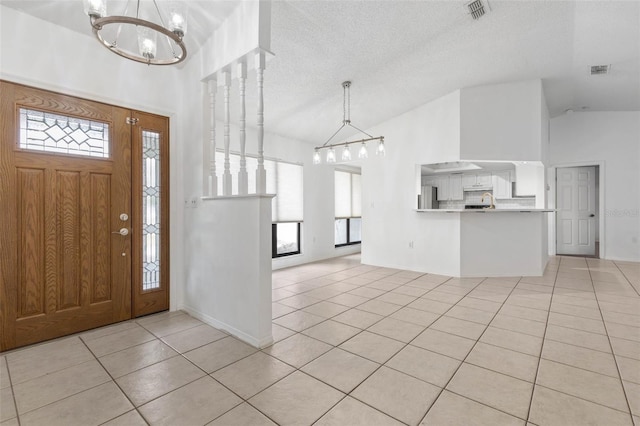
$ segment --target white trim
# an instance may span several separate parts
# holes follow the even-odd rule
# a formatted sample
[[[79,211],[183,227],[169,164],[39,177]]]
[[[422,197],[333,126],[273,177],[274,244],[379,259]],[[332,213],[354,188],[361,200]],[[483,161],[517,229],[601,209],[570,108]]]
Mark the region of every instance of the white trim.
[[[250,335],[227,324],[188,306],[183,305],[177,310],[183,310],[193,317],[202,321],[214,327],[225,331],[237,338],[259,349],[267,347],[274,343],[273,337],[272,335],[262,338],[257,338]]]
[[[213,197],[205,196],[201,197],[202,201],[225,200],[234,199],[240,199],[263,198],[274,198],[277,194],[245,194],[243,195],[237,195],[219,196]]]
[[[606,259],[606,249],[605,238],[606,234],[605,223],[605,205],[606,201],[605,196],[605,161],[597,161],[586,161],[554,164],[550,166],[551,176],[554,185],[550,185],[550,193],[548,199],[548,203],[554,205],[549,207],[555,209],[556,205],[557,182],[556,178],[557,172],[557,168],[598,166],[599,190],[599,204],[598,208],[599,234],[599,251],[598,255],[600,259]],[[550,247],[550,255],[556,255],[557,251],[556,230],[556,216],[553,214],[553,220],[549,220],[549,231],[550,239],[553,243]]]

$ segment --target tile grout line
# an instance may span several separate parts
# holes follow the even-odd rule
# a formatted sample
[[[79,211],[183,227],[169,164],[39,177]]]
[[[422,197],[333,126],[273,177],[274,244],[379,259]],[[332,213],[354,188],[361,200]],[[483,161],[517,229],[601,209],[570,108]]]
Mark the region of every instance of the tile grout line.
[[[399,422],[406,425],[407,423],[393,416],[389,413],[386,413],[379,409],[370,405],[367,402],[363,401],[352,395],[352,392],[356,390],[363,383],[372,376],[383,367],[391,369],[400,373],[408,376],[425,383],[435,386],[431,383],[425,381],[404,372],[402,372],[387,366],[385,364],[403,350],[409,345],[411,341],[415,340],[416,336],[408,342],[403,342],[393,339],[392,340],[405,344],[391,355],[385,362],[381,363],[371,360],[360,355],[349,351],[338,346],[333,347],[342,350],[351,354],[368,360],[379,365],[369,374],[353,387],[353,389],[347,393],[345,395],[342,399],[328,410],[324,412],[320,418],[314,422],[314,424],[318,421],[334,408],[337,404],[348,397],[349,397]],[[363,332],[369,330],[367,329],[371,327],[387,318],[391,318],[389,316],[396,312],[412,303],[420,297],[417,297],[412,301],[402,306],[397,310],[388,315],[384,316],[379,320],[372,324],[366,329],[363,329],[358,333],[345,341],[345,342],[355,337]],[[451,276],[450,278],[430,289],[425,293],[423,295],[428,293],[443,285],[451,279],[453,278]],[[398,286],[397,288],[401,286],[406,285],[410,282],[417,280],[420,277],[429,274],[424,274],[412,279],[406,283]],[[323,383],[332,387],[333,386],[311,375],[311,377]],[[438,316],[430,325],[442,317],[444,313]],[[379,296],[378,297],[393,291],[393,289],[387,291]],[[445,313],[456,305],[457,304],[453,304]],[[306,365],[312,362],[319,357],[313,359],[308,363],[304,365]],[[485,280],[481,280],[474,288],[478,286],[479,284]],[[379,334],[369,331],[372,333],[377,335]],[[369,299],[371,300],[378,299],[377,298]],[[434,400],[434,404],[437,398],[437,396]],[[382,337],[390,338],[386,336],[382,336]],[[428,325],[425,330],[429,328]],[[362,312],[368,312],[367,310]],[[433,313],[435,315],[439,315],[434,313]]]
[[[9,388],[10,388],[13,400],[13,403],[16,415],[15,419],[17,420],[19,426],[21,425],[20,415],[18,410],[17,403],[14,390],[14,386],[12,381],[11,374],[9,367],[9,359],[5,356],[4,355],[7,372],[7,373],[9,380]],[[6,420],[10,420],[12,419],[8,419]]]
[[[640,295],[640,291],[632,284],[630,279],[618,265],[615,261],[611,261],[625,278],[629,284],[634,290],[639,297]],[[590,272],[590,267],[589,270]]]
[[[533,384],[534,384],[531,395],[525,421],[529,422],[531,414],[531,408],[535,392],[538,385],[538,376],[540,372],[540,365],[542,361],[542,355],[544,351],[544,347],[549,323],[549,318],[551,314],[551,310],[555,293],[556,285],[558,277],[562,264],[562,258],[560,258],[559,262],[558,262],[553,285],[547,311],[547,318],[545,322],[545,327],[544,332],[542,337],[542,341],[538,358],[538,363],[536,367],[536,372],[534,378]]]
[[[134,409],[147,425],[149,425],[149,423],[139,411],[136,406],[126,393],[120,386],[115,379],[102,363],[99,359],[89,347],[85,341],[80,337],[78,335],[79,339],[99,364],[109,377],[113,383],[117,386],[120,391],[130,403]],[[110,421],[115,419],[126,413],[125,412],[102,423],[103,424]],[[132,411],[128,410],[127,412]]]
[[[596,289],[593,284],[593,280],[591,279],[591,283],[593,287],[596,301],[603,325],[605,329],[607,339],[618,374],[620,383],[627,407],[629,411],[628,411],[632,424],[636,423],[633,417],[633,414],[627,393],[624,383],[622,375],[615,352],[612,345],[608,330],[607,324],[602,313]],[[587,268],[591,277],[591,269],[587,261]]]
[[[377,408],[370,405],[365,402],[358,399],[351,395],[352,392],[365,381],[381,368],[385,363],[379,363],[376,361],[371,360],[360,355],[339,347],[343,343],[361,334],[369,328],[383,320],[404,307],[416,300],[417,298],[407,304],[403,305],[398,309],[390,314],[385,316],[381,315],[379,316],[383,317],[370,325],[365,329],[361,329],[358,327],[360,331],[354,335],[337,345],[333,345],[331,344],[307,335],[303,333],[304,331],[314,327],[330,320],[334,317],[341,314],[337,314],[332,317],[327,318],[323,321],[312,326],[297,332],[279,324],[275,324],[288,329],[295,332],[297,334],[301,334],[307,337],[318,341],[325,344],[332,346],[332,348],[323,353],[304,364],[299,367],[294,366],[270,354],[266,353],[266,355],[271,356],[280,361],[288,365],[289,365],[295,369],[293,372],[286,376],[273,383],[266,388],[256,394],[257,395],[262,392],[265,391],[290,375],[297,371],[308,376],[313,379],[318,381],[325,385],[337,390],[338,391],[345,395],[325,411],[322,414],[319,418],[315,420],[312,424],[315,424],[341,402],[349,397],[387,416],[404,424],[407,424],[392,416],[388,413],[385,413]],[[301,369],[307,366],[334,349],[338,349],[344,351],[353,355],[367,360],[373,362],[379,366],[364,378],[356,385],[355,385],[351,391],[345,392],[326,382],[309,374]],[[397,288],[407,284],[409,282],[413,281],[422,276],[427,274],[422,274],[415,278],[411,279],[406,283],[399,285],[393,289],[385,291],[377,297],[372,298],[353,307],[347,307],[349,308],[341,313],[346,312],[352,309],[356,309],[356,307],[375,299],[396,289]],[[361,288],[367,286],[372,283],[383,279],[387,277],[384,277],[377,280],[372,281],[369,283],[361,285],[355,288]],[[389,360],[408,345],[408,343],[392,355]],[[306,307],[312,306],[321,302],[328,301],[325,299],[323,300],[319,300],[318,302]],[[339,295],[343,294],[347,294],[350,290],[337,294]],[[258,409],[258,408],[254,406],[247,400],[246,402],[255,408]],[[295,336],[295,334],[282,340],[282,341],[286,340],[291,337]],[[444,282],[437,285],[436,288],[444,283]],[[301,311],[307,307],[296,310]],[[375,314],[374,313],[366,311],[361,311],[364,312]],[[429,289],[425,294],[432,290],[434,289]],[[396,274],[391,274],[387,276],[395,275]],[[336,283],[343,282],[341,281],[337,281]],[[272,346],[279,342],[275,342]],[[344,324],[353,327],[352,325]],[[307,291],[313,291],[312,289]],[[387,338],[387,336],[381,336]]]
[[[491,319],[482,332],[475,340],[474,344],[467,353],[464,358],[440,391],[432,404],[422,418],[421,423],[425,420],[432,408],[445,390],[454,393],[456,393],[446,389],[446,388],[456,375],[476,346],[492,322],[498,314],[520,282],[522,278],[521,276],[511,289],[501,304],[500,308],[494,313]],[[520,418],[495,407],[490,406],[483,403],[479,403],[496,410],[502,412],[516,418]],[[479,402],[478,401],[462,395],[458,395],[475,402]],[[488,278],[484,278],[472,291],[474,290]],[[477,367],[481,369],[485,367]],[[498,374],[505,374],[495,372]],[[453,306],[457,306],[457,302],[456,304]],[[488,369],[486,370],[493,371]]]
[[[334,347],[333,348],[314,358],[308,362],[303,365],[299,368],[292,366],[302,373],[309,376],[314,379],[320,381],[320,382],[337,390],[346,395],[342,398],[335,404],[322,414],[314,423],[316,422],[324,416],[343,400],[348,396],[365,405],[369,407],[386,415],[387,416],[404,424],[406,423],[392,416],[388,413],[383,412],[377,408],[372,406],[365,402],[351,395],[352,392],[356,389],[369,378],[384,366],[385,363],[392,358],[409,345],[408,343],[397,341],[405,344],[398,351],[394,352],[388,360],[383,363],[379,363],[376,361],[371,360],[360,355],[349,351],[338,346],[330,345]],[[351,354],[362,358],[378,364],[378,367],[369,374],[358,383],[352,390],[347,393],[344,392],[339,389],[335,388],[334,386],[303,371],[301,369],[332,350],[336,348],[342,350]],[[398,305],[402,307],[388,315],[384,316],[381,315],[382,318],[367,327],[367,329],[362,329],[356,334],[345,340],[345,342],[357,336],[361,334],[369,328],[383,320],[390,317],[394,313],[403,308],[408,306],[412,302],[421,297],[417,297],[412,301],[404,305]],[[415,278],[411,279],[405,283],[399,285],[393,289],[385,291],[385,292],[375,298],[370,298],[367,302],[363,302],[362,304],[366,303],[392,291],[399,287],[400,287],[418,279],[420,277],[429,274],[422,274]],[[428,293],[434,290],[449,281],[453,277],[449,277],[449,278],[433,287],[423,294],[423,295]],[[407,374],[403,372],[399,372],[420,381],[427,383],[429,383],[417,378]],[[318,339],[316,339],[311,336],[306,336],[308,337],[326,344],[329,344],[326,342],[324,342]],[[379,280],[375,280],[370,283],[357,287],[359,288],[380,280],[384,278],[380,278]],[[441,315],[430,324],[432,324],[445,314],[439,314]],[[484,280],[483,278],[474,288],[481,284]],[[278,382],[274,382],[274,383],[265,389],[263,391],[274,385]],[[308,329],[313,327],[322,323],[322,322],[307,328]],[[449,309],[453,308],[457,304],[453,304]],[[295,333],[302,334],[304,330]],[[283,339],[284,340],[288,339],[289,337],[293,337],[293,335]],[[327,321],[333,317],[327,319],[323,322]],[[348,292],[344,292],[339,294],[344,294]],[[349,309],[357,309],[353,307]],[[277,358],[275,358],[281,361],[287,363]],[[365,312],[372,313],[367,311],[362,311]],[[345,343],[343,341],[339,344]],[[390,338],[385,336],[381,337]],[[425,331],[426,329],[429,327],[425,327]],[[288,362],[287,365],[291,365]],[[395,368],[394,371],[398,371]],[[438,314],[433,313],[437,316]],[[415,338],[410,340],[413,341]],[[388,276],[395,275],[392,274]],[[338,314],[334,316],[341,315]],[[398,341],[393,339],[391,340]],[[388,368],[392,369],[389,366]],[[377,335],[377,333],[373,333]],[[463,298],[459,299],[460,300]],[[385,302],[388,303],[390,302]],[[358,328],[360,327],[355,327]],[[291,330],[294,331],[296,330]],[[374,332],[369,332],[372,333]]]

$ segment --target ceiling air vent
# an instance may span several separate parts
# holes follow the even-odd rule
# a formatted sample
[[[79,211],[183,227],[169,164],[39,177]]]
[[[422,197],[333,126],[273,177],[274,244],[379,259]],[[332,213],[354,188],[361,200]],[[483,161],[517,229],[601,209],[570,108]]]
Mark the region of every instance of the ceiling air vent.
[[[601,75],[608,74],[610,70],[610,65],[594,65],[590,67],[590,74],[593,75]]]
[[[479,19],[488,12],[488,8],[485,5],[482,0],[475,0],[466,4],[469,12],[474,20],[478,20]]]

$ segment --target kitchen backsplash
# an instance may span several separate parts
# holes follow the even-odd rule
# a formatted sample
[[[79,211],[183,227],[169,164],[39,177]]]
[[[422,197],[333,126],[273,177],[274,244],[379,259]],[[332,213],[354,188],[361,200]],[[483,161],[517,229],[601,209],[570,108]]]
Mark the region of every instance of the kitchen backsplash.
[[[490,205],[490,201],[488,197],[486,197],[483,203],[482,198],[482,192],[478,191],[471,191],[469,192],[464,192],[464,200],[460,201],[439,201],[439,209],[464,209],[466,205]],[[503,199],[496,199],[495,201],[496,208],[509,209],[531,208],[535,208],[535,197]]]

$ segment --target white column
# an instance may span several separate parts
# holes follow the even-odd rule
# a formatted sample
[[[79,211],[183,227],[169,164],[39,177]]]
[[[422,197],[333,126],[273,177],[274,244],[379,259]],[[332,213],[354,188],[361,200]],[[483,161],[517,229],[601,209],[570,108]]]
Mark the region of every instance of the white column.
[[[238,175],[238,194],[243,195],[248,194],[248,176],[246,166],[246,118],[245,97],[247,70],[246,62],[238,64],[239,91],[240,101],[239,133],[240,153],[240,169]]]
[[[223,195],[228,196],[232,195],[232,176],[230,170],[230,104],[229,106],[230,98],[231,75],[229,71],[225,71],[221,74],[223,75],[224,89],[224,111],[225,115],[224,120],[224,162],[223,185]]]
[[[258,96],[257,119],[258,145],[258,164],[256,172],[256,194],[266,194],[266,171],[264,167],[264,103],[263,99],[264,77],[264,72],[266,65],[266,57],[264,53],[261,52],[256,55],[256,65]]]
[[[215,78],[208,80],[208,89],[210,101],[210,131],[209,168],[208,191],[209,196],[213,197],[217,196],[217,176],[215,160],[216,145],[215,134],[215,103],[217,88],[217,80]]]

